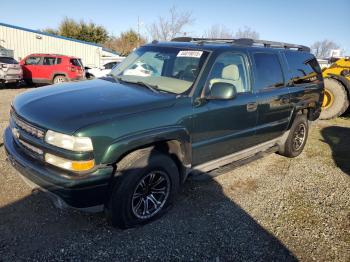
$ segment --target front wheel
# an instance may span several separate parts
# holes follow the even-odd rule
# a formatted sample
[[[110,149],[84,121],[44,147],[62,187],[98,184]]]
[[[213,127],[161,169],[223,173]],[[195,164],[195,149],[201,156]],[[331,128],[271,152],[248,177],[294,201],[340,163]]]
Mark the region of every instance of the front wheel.
[[[278,153],[284,156],[292,158],[296,157],[301,154],[306,144],[309,129],[308,122],[306,115],[297,115],[290,129],[289,134],[283,146],[284,147],[280,149]]]
[[[123,228],[127,228],[142,224],[148,223],[164,214],[173,201],[179,185],[179,172],[177,166],[170,156],[154,150],[140,150],[132,153],[123,159],[117,166],[119,176],[117,177],[113,192],[107,207],[107,214],[109,219],[113,226],[117,226]]]

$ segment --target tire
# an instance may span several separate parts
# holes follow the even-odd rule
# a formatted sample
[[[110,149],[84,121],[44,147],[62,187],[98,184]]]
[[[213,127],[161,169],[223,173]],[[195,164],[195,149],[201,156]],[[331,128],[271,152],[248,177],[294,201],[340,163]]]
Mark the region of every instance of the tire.
[[[56,76],[55,76],[53,80],[53,84],[57,84],[66,82],[68,81],[66,77],[63,75],[58,75]]]
[[[96,77],[92,74],[88,73],[87,72],[86,77],[89,81],[90,80],[94,79]]]
[[[113,226],[116,226],[124,229],[148,223],[158,218],[165,213],[173,202],[179,186],[179,172],[177,166],[173,160],[167,155],[154,150],[139,150],[132,153],[125,157],[122,161],[118,163],[118,169],[116,182],[106,209],[107,217]],[[148,213],[145,211],[148,204]]]
[[[331,119],[337,117],[341,115],[346,111],[349,106],[349,101],[347,93],[345,87],[338,81],[334,79],[330,78],[326,78],[324,79],[325,89],[325,96],[322,107],[322,111],[320,117],[320,119]]]
[[[282,149],[280,149],[278,153],[286,157],[292,158],[296,157],[301,154],[306,144],[309,129],[308,122],[306,115],[297,115],[290,129],[289,135],[288,136]],[[304,133],[301,135],[300,131]]]

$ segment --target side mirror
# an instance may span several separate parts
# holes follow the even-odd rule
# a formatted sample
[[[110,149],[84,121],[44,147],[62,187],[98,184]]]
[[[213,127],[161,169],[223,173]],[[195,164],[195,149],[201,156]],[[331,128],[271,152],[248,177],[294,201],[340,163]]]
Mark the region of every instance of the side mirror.
[[[212,84],[209,97],[208,98],[208,99],[227,100],[232,99],[236,97],[237,93],[236,87],[232,84],[224,82],[217,82]]]

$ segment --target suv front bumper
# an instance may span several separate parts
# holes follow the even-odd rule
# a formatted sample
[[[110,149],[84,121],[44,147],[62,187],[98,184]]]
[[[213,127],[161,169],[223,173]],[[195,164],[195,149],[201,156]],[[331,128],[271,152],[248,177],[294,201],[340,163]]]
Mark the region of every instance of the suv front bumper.
[[[14,140],[10,129],[9,127],[5,129],[4,136],[4,146],[9,161],[16,170],[20,172],[21,175],[24,179],[31,187],[38,188],[50,194],[50,196],[54,196],[54,202],[57,207],[65,207],[67,206],[88,211],[97,211],[101,209],[108,198],[110,187],[110,182],[113,175],[113,167],[108,166],[96,170],[92,173],[81,176],[74,177],[43,163],[36,160],[23,153]]]

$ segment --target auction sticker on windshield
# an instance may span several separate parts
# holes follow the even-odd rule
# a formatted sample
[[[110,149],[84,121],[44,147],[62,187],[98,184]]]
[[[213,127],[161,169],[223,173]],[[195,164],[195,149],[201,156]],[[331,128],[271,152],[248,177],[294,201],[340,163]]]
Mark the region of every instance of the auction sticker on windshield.
[[[179,51],[179,54],[178,52],[177,57],[185,57],[200,58],[203,53],[203,51],[186,50],[181,50],[183,51]]]

